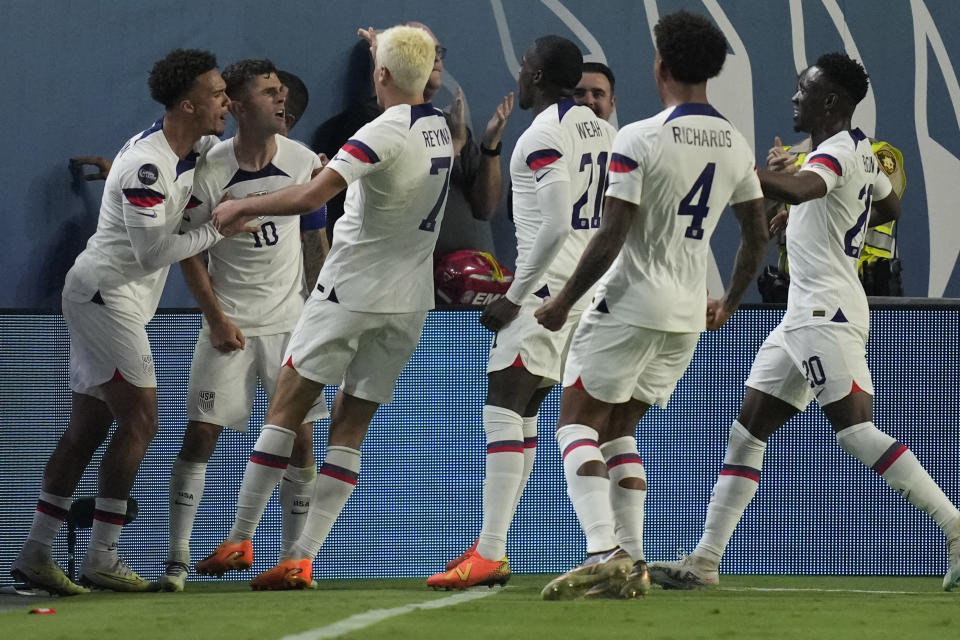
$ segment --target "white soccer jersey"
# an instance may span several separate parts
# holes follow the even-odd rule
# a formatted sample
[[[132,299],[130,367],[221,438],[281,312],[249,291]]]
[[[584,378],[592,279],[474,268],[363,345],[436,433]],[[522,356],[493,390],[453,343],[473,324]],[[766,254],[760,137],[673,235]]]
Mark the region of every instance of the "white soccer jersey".
[[[785,329],[803,325],[847,322],[864,329],[869,329],[869,310],[865,294],[857,274],[857,265],[873,200],[886,198],[893,188],[879,166],[868,138],[858,129],[841,132],[824,141],[806,157],[800,171],[813,171],[823,179],[827,188],[826,196],[791,207],[786,234],[787,247],[790,263],[790,284],[787,312],[782,323]]]
[[[517,266],[529,264],[536,235],[546,219],[538,205],[537,190],[557,182],[568,182],[571,199],[568,237],[559,252],[539,278],[533,290],[540,298],[558,293],[573,272],[586,246],[600,225],[603,193],[606,184],[610,152],[617,129],[597,116],[588,107],[575,105],[572,100],[564,100],[548,107],[538,115],[518,140],[511,157],[512,205],[517,242]],[[577,309],[591,297],[589,292],[577,303]]]
[[[247,223],[259,227],[259,232],[239,234],[222,240],[208,250],[208,267],[215,294],[224,313],[247,336],[267,335],[292,331],[302,309],[304,298],[300,216],[263,216]],[[251,194],[271,192],[287,186],[308,182],[314,169],[322,166],[316,154],[298,143],[277,134],[275,155],[263,169],[253,172],[240,169],[236,158],[233,139],[221,142],[210,151],[196,178],[195,189],[184,217],[184,228],[192,228],[210,221],[212,209],[227,195],[234,199],[241,199]]]
[[[599,292],[611,314],[626,324],[671,332],[704,331],[707,298],[706,269],[710,238],[726,205],[762,198],[753,152],[741,134],[709,104],[690,103],[668,108],[653,117],[624,126],[615,140],[610,167],[610,186],[605,194],[640,206],[639,218],[632,224],[620,254],[603,279]]]
[[[151,127],[128,140],[115,158],[104,188],[97,229],[67,275],[63,295],[72,301],[87,302],[99,291],[109,304],[118,304],[139,316],[145,325],[152,317],[158,304],[169,267],[151,271],[139,265],[127,232],[127,227],[162,227],[171,234],[179,232],[182,215],[192,193],[194,170],[199,159],[219,140],[211,135],[200,139],[189,156],[182,161],[171,149],[162,130],[162,118]]]
[[[395,105],[363,127],[346,142],[327,166],[341,175],[348,184],[343,216],[337,222],[333,245],[320,273],[317,286],[311,295],[336,300],[349,310],[382,313],[401,313],[430,309],[434,303],[432,256],[446,201],[453,156],[451,135],[442,112],[428,103],[416,105]]]

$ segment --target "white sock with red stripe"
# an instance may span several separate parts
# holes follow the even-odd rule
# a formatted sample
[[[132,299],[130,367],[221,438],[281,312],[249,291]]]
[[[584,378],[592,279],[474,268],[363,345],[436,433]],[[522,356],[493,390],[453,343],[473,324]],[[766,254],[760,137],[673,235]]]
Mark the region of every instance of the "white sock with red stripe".
[[[356,486],[360,469],[361,451],[344,446],[329,446],[326,457],[318,472],[314,493],[305,525],[297,542],[291,546],[289,553],[290,559],[314,559],[336,520]]]
[[[523,418],[515,411],[486,404],[483,409],[484,428],[486,437],[485,477],[483,487],[483,522],[476,551],[484,558],[495,561],[505,557],[507,535],[514,512],[515,498],[521,485],[524,463]]]
[[[693,554],[713,569],[717,568],[728,543],[747,506],[756,494],[766,447],[766,443],[756,438],[738,421],[734,421],[730,431],[722,469],[713,489],[702,536]]]
[[[563,457],[563,469],[567,484],[567,492],[587,540],[587,553],[594,553],[614,548],[617,544],[614,532],[614,517],[609,498],[609,480],[606,476],[580,475],[579,471],[588,463],[596,462],[598,467],[605,467],[598,443],[597,431],[588,426],[580,424],[569,424],[557,430],[557,440],[559,449]]]
[[[317,469],[315,463],[307,467],[298,467],[288,466],[284,474],[280,485],[279,498],[282,510],[282,527],[281,546],[278,554],[280,558],[288,557],[291,548],[299,537],[305,525],[312,497],[314,492],[317,475]]]
[[[960,513],[929,475],[909,449],[890,436],[878,430],[871,421],[851,426],[836,433],[837,440],[842,448],[882,476],[889,486],[915,506],[929,514],[945,532],[949,533],[960,520]]]
[[[512,513],[515,514],[532,471],[536,457],[538,426],[538,414],[536,415],[523,417],[523,441],[524,445],[523,454],[524,458],[523,471],[521,477],[521,481],[515,496],[513,509]]]
[[[41,490],[39,494],[37,505],[27,539],[47,548],[48,553],[55,538],[67,517],[72,503],[72,498],[51,494]]]
[[[95,510],[89,548],[89,552],[98,554],[105,553],[115,556],[117,552],[117,548],[127,510],[127,500],[97,497],[95,503]]]
[[[253,537],[267,503],[274,489],[280,481],[285,470],[292,452],[295,435],[293,431],[279,426],[267,424],[262,429],[246,467],[237,501],[237,510],[234,524],[227,539],[233,543],[238,543]]]
[[[600,449],[607,464],[609,479],[609,498],[616,524],[615,533],[619,545],[628,552],[634,562],[645,560],[643,547],[644,505],[647,493],[645,469],[637,451],[637,444],[634,436],[624,436],[601,445]]]
[[[192,463],[178,457],[172,466],[169,488],[169,534],[170,538],[167,562],[180,562],[190,565],[189,543],[199,504],[202,498],[205,482],[206,463]]]

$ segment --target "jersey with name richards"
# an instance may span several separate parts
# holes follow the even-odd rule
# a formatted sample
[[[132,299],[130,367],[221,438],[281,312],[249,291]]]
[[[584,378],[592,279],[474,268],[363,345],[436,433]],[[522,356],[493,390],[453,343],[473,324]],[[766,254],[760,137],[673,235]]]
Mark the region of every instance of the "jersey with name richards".
[[[539,298],[557,294],[573,272],[586,246],[600,225],[603,193],[607,182],[608,163],[616,129],[607,122],[597,117],[592,110],[567,99],[549,106],[536,116],[529,128],[518,139],[510,160],[512,208],[517,240],[517,267],[529,263],[535,240],[542,224],[550,219],[539,210],[537,190],[558,182],[567,182],[570,196],[567,238],[559,252],[538,279],[532,290]],[[590,300],[591,291],[575,304],[576,309]]]
[[[814,324],[847,323],[865,330],[869,330],[869,311],[866,297],[858,276],[857,265],[869,218],[872,201],[886,198],[893,189],[873,153],[870,141],[859,129],[840,132],[822,142],[806,156],[800,171],[812,171],[825,180],[827,195],[791,207],[786,233],[787,249],[790,262],[790,282],[787,311],[782,324],[785,329]]]
[[[87,302],[99,291],[108,304],[129,310],[146,324],[154,314],[170,267],[151,270],[139,265],[126,229],[134,227],[161,227],[170,234],[179,233],[182,215],[192,193],[195,167],[204,154],[219,141],[215,136],[205,136],[196,143],[187,158],[181,159],[173,152],[163,132],[161,118],[151,127],[128,140],[115,158],[104,187],[97,229],[67,275],[63,295],[72,301]]]
[[[348,184],[343,216],[337,221],[333,244],[319,275],[318,283],[311,295],[336,301],[351,311],[383,313],[402,313],[430,309],[434,302],[432,255],[445,206],[453,157],[452,137],[443,114],[429,103],[395,105],[356,132],[342,147],[326,167],[341,175]]]
[[[615,140],[610,167],[610,184],[606,195],[639,205],[639,212],[631,227],[619,256],[604,277],[598,298],[602,295],[611,314],[626,324],[671,332],[695,332],[704,330],[707,298],[706,274],[710,238],[726,205],[762,198],[753,152],[742,135],[709,104],[689,103],[667,108],[655,116],[623,127]]]
[[[238,234],[224,239],[208,249],[208,268],[215,295],[225,315],[245,334],[251,336],[275,334],[294,330],[304,299],[301,230],[301,216],[267,216],[252,219],[247,225],[260,228],[255,232]],[[272,192],[285,187],[309,182],[313,170],[321,166],[318,156],[301,144],[277,134],[275,155],[259,172],[240,169],[236,156],[233,138],[219,143],[208,154],[196,177],[194,195],[184,217],[184,229],[192,228],[210,221],[212,209],[227,195],[233,199]]]

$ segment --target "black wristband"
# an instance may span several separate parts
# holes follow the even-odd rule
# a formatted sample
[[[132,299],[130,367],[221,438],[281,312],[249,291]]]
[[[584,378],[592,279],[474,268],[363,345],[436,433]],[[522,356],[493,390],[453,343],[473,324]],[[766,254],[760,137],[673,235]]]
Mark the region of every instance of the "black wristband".
[[[486,148],[482,143],[479,146],[481,153],[486,156],[492,157],[496,157],[501,154],[502,146],[502,141],[500,141],[495,148],[491,149]]]

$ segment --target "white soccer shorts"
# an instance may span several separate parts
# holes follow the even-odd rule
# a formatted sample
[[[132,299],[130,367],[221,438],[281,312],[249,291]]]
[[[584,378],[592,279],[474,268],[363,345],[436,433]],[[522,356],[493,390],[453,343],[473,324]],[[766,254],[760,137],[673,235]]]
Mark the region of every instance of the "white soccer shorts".
[[[521,364],[530,373],[543,378],[541,387],[552,386],[560,380],[573,332],[579,321],[581,312],[577,310],[572,311],[563,327],[554,333],[539,324],[533,314],[539,305],[523,304],[520,309],[516,318],[494,335],[488,357],[487,374]]]
[[[144,325],[137,315],[111,308],[92,302],[76,302],[62,297],[63,315],[68,327],[70,336],[70,360],[71,390],[105,400],[101,385],[111,380],[117,374],[134,386],[145,388],[156,388],[157,384],[152,353]]]
[[[620,404],[633,398],[647,404],[665,408],[677,384],[689,365],[699,339],[699,332],[675,333],[628,325],[619,321],[609,313],[591,308],[584,313],[574,334],[563,377],[563,387],[574,386],[578,381],[592,397],[607,403]]]
[[[778,398],[803,411],[814,397],[822,407],[842,399],[858,389],[873,395],[874,391],[870,372],[865,359],[866,331],[847,325],[811,325],[785,330],[780,326],[775,328],[761,346],[754,360],[745,385]]]
[[[247,431],[259,380],[269,397],[274,392],[291,332],[260,336],[247,336],[244,349],[230,352],[220,352],[211,345],[209,329],[205,324],[199,334],[191,366],[187,408],[187,415],[190,420],[227,427],[240,432]],[[305,422],[312,422],[330,416],[322,394],[306,416]]]
[[[391,403],[396,382],[417,346],[428,310],[392,314],[350,311],[337,302],[310,297],[307,301],[284,357],[285,364],[291,357],[294,369],[303,377],[328,385],[340,385],[344,392],[359,398],[382,404]]]

